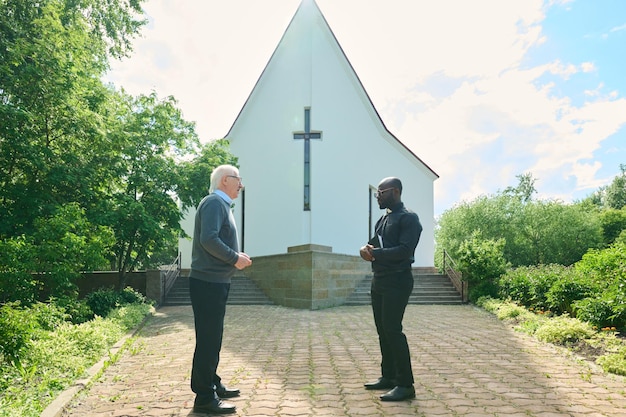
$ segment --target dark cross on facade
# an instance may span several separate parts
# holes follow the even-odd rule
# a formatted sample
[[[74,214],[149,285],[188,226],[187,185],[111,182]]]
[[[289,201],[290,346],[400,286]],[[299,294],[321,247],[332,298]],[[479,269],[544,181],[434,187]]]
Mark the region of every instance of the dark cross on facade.
[[[310,139],[321,139],[321,131],[310,131],[310,108],[304,108],[304,124],[305,122],[304,132],[294,132],[294,139],[304,139],[304,211],[311,211],[310,190]]]

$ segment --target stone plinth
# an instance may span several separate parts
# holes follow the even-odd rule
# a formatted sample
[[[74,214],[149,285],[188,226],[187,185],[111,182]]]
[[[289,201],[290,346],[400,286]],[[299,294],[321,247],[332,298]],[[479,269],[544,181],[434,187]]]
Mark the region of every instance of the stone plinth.
[[[331,247],[313,244],[290,247],[286,254],[254,257],[252,266],[238,273],[252,279],[267,295],[275,304],[294,308],[315,310],[342,305],[355,288],[358,283],[370,273],[370,263],[364,261],[358,256],[339,254],[334,254]]]

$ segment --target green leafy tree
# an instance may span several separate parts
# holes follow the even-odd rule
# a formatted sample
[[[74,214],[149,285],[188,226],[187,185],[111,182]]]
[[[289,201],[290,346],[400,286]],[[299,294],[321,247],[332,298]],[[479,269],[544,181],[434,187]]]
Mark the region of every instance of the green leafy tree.
[[[603,232],[604,244],[608,246],[615,242],[623,231],[626,231],[626,206],[619,210],[611,208],[605,209],[600,212],[599,216]]]
[[[196,207],[204,196],[209,193],[210,183],[210,176],[213,170],[219,165],[228,164],[238,167],[238,161],[236,157],[231,154],[228,148],[229,144],[226,139],[220,139],[203,145],[198,155],[191,161],[187,161],[180,164],[180,176],[184,179],[177,190],[177,194],[181,202],[183,210],[192,207]]]
[[[505,243],[503,239],[496,240],[490,239],[485,240],[481,237],[479,232],[475,231],[470,238],[462,243],[459,252],[459,266],[464,276],[468,281],[470,301],[475,301],[482,296],[487,296],[496,297],[498,293],[497,281],[502,274],[504,274],[509,266],[503,255],[503,250]]]
[[[459,257],[461,245],[472,238],[473,233],[479,231],[482,238],[486,240],[504,240],[503,254],[505,259],[514,266],[554,263],[570,265],[579,260],[588,249],[602,246],[602,232],[597,211],[588,212],[583,204],[566,204],[556,201],[536,201],[530,200],[532,182],[529,176],[522,176],[520,186],[507,189],[503,192],[490,196],[481,196],[470,202],[464,202],[443,213],[438,220],[436,231],[436,262],[442,259],[440,255],[445,248],[455,260]]]
[[[108,228],[91,224],[86,218],[84,211],[75,202],[59,207],[53,215],[35,220],[33,234],[29,236],[21,236],[0,241],[0,302],[19,301],[28,306],[35,301],[50,297],[76,297],[77,293],[76,281],[81,277],[80,272],[102,268],[107,262],[106,256],[113,244],[113,233]]]
[[[621,173],[615,177],[611,184],[605,189],[604,200],[604,206],[610,208],[617,209],[621,209],[626,207],[626,164],[620,164]]]
[[[0,238],[32,233],[34,219],[51,215],[59,204],[74,201],[83,203],[97,200],[106,165],[100,164],[106,128],[101,111],[109,98],[110,90],[99,80],[108,66],[109,56],[120,57],[130,52],[130,41],[145,22],[135,17],[141,12],[140,1],[76,0],[45,0],[34,2],[27,0],[2,0],[0,5],[0,205],[3,211],[0,220]]]
[[[121,92],[109,129],[110,142],[119,148],[118,157],[113,161],[114,179],[103,193],[108,197],[97,203],[93,211],[93,220],[100,224],[108,225],[114,230],[116,239],[113,259],[115,268],[119,273],[119,288],[126,288],[126,272],[143,267],[154,266],[151,259],[155,254],[170,250],[171,260],[175,257],[177,240],[182,232],[179,224],[181,215],[174,193],[185,180],[181,177],[177,164],[197,149],[198,140],[194,124],[184,120],[173,96],[160,100],[155,93],[134,98]]]

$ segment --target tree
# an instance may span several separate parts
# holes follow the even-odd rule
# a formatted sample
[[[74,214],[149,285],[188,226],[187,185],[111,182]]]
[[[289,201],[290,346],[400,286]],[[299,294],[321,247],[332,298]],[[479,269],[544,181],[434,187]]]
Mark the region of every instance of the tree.
[[[3,213],[0,219],[0,238],[32,233],[34,219],[52,214],[60,204],[73,201],[83,203],[99,199],[98,191],[103,180],[103,166],[100,162],[106,127],[101,114],[109,98],[110,90],[99,80],[107,68],[109,56],[122,57],[130,51],[130,39],[135,36],[144,21],[135,18],[135,14],[141,12],[140,1],[76,0],[44,0],[36,2],[25,0],[3,0],[0,5],[0,204]]]
[[[454,259],[460,256],[460,248],[478,230],[483,240],[505,241],[502,251],[505,259],[514,266],[533,265],[544,263],[558,263],[564,265],[570,265],[580,259],[589,248],[598,248],[602,241],[602,234],[599,218],[596,211],[587,212],[582,204],[566,204],[556,201],[536,201],[528,200],[530,185],[529,176],[520,176],[521,185],[516,188],[507,188],[504,192],[490,196],[480,196],[473,201],[463,203],[443,213],[438,220],[436,232],[436,250],[439,255],[445,248]]]
[[[154,266],[151,261],[153,254],[169,249],[175,258],[177,239],[183,232],[179,225],[181,216],[174,193],[186,180],[181,177],[177,164],[197,149],[198,140],[194,124],[184,120],[174,98],[170,97],[160,100],[155,93],[134,98],[121,92],[109,129],[109,142],[120,149],[113,163],[114,181],[110,182],[104,192],[106,197],[95,205],[92,220],[110,227],[114,230],[116,239],[113,257],[115,268],[119,273],[120,288],[126,287],[126,273],[140,267]]]
[[[177,190],[177,194],[180,200],[183,210],[192,207],[196,207],[204,196],[209,193],[210,183],[210,176],[213,170],[219,165],[228,164],[238,167],[238,160],[230,152],[228,148],[229,142],[223,138],[203,145],[197,157],[192,160],[181,163],[179,168],[180,176],[184,179]]]
[[[620,164],[621,174],[617,175],[609,186],[605,189],[604,200],[604,207],[620,210],[619,209],[626,207],[626,164]]]

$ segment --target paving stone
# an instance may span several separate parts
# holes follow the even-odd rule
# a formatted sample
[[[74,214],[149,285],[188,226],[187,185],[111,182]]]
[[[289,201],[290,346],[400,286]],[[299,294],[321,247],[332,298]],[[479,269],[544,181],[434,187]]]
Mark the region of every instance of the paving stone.
[[[236,416],[282,417],[457,416],[463,417],[484,416],[505,417],[626,416],[626,378],[604,374],[599,368],[580,361],[562,350],[515,331],[486,312],[471,306],[408,306],[403,326],[410,344],[417,399],[395,403],[381,402],[378,396],[385,391],[366,391],[362,384],[380,377],[380,357],[376,333],[369,306],[339,307],[317,311],[299,310],[273,306],[244,306],[228,305],[219,372],[226,385],[242,389],[242,396],[226,400],[238,406]],[[88,417],[201,416],[192,412],[194,395],[190,390],[190,369],[194,346],[193,314],[190,306],[160,307],[133,340],[132,346],[87,389],[78,394],[62,412],[62,417]]]

